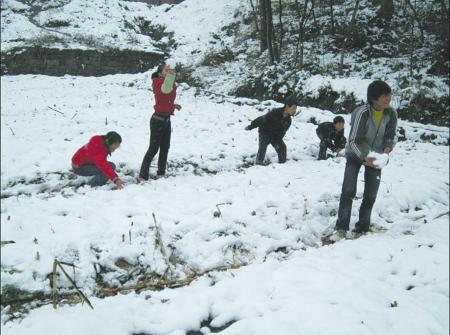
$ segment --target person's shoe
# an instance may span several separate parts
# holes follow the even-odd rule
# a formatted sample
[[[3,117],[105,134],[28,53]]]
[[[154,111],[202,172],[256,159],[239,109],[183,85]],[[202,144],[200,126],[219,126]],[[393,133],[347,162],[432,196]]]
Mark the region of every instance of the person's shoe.
[[[336,242],[340,240],[345,239],[347,234],[347,231],[342,229],[338,229],[334,231],[330,237],[330,240]]]
[[[338,229],[329,235],[322,238],[322,241],[323,245],[326,245],[335,243],[341,240],[346,238],[347,232],[346,230],[342,229]]]
[[[149,178],[148,177],[146,178],[140,175],[136,178],[138,183],[142,183],[143,182],[148,181]]]
[[[363,230],[355,228],[355,229],[352,230],[352,236],[355,240],[356,239],[362,236],[367,234],[368,232],[367,230]]]

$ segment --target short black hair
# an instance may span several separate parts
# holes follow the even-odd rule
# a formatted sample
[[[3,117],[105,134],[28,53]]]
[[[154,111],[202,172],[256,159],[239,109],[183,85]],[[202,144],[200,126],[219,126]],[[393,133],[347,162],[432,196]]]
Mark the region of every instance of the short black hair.
[[[114,131],[110,131],[105,135],[103,137],[106,145],[108,146],[113,144],[116,143],[120,144],[122,142],[122,138],[121,137],[118,133]]]
[[[390,86],[385,82],[381,80],[376,80],[369,84],[367,91],[367,102],[371,104],[381,96],[386,94],[390,94],[392,90]]]
[[[336,116],[333,120],[333,122],[334,124],[339,123],[345,123],[345,121],[343,117],[341,116]]]
[[[157,68],[157,70],[156,71],[152,73],[151,78],[153,79],[157,78],[161,75],[162,71],[166,65],[165,63],[161,63]]]
[[[285,98],[284,102],[285,106],[290,106],[294,105],[298,106],[298,102],[296,96],[292,95],[289,95],[289,96]]]

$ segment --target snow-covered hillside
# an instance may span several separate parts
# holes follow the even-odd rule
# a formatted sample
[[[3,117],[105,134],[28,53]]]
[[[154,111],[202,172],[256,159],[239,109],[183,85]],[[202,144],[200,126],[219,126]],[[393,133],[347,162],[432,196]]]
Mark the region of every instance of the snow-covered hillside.
[[[81,0],[62,0],[27,2],[12,0],[2,0],[2,17],[1,24],[2,52],[14,48],[35,45],[62,48],[97,49],[101,48],[118,49],[126,49],[155,52],[161,51],[157,45],[168,44],[168,37],[163,38],[151,31],[151,27],[159,27],[173,33],[177,48],[171,51],[178,62],[185,64],[192,64],[199,60],[207,52],[224,46],[217,46],[213,34],[220,33],[221,28],[232,21],[237,9],[242,7],[240,0],[225,1],[215,0],[206,2],[201,0],[192,0],[176,5],[153,6],[142,2],[127,1]]]
[[[212,318],[211,329],[232,323],[223,334],[295,334],[304,333],[357,334],[397,334],[406,327],[408,334],[445,334],[448,326],[448,146],[422,142],[420,133],[435,134],[435,143],[448,141],[448,129],[401,122],[407,140],[399,142],[385,171],[373,215],[373,222],[385,231],[329,247],[321,247],[320,237],[334,226],[345,162],[343,157],[316,161],[318,141],[311,118],[324,122],[334,117],[330,112],[302,107],[287,135],[288,163],[277,165],[275,151],[268,150],[269,166],[251,166],[257,147],[257,133],[243,131],[247,123],[277,103],[206,96],[184,85],[180,87],[178,101],[184,107],[174,118],[168,178],[137,184],[133,181],[149,139],[148,122],[152,107],[152,97],[149,91],[149,73],[139,75],[121,75],[92,78],[29,76],[2,77],[1,227],[2,241],[15,241],[2,247],[2,286],[13,285],[24,290],[49,292],[53,258],[76,267],[67,266],[82,291],[89,296],[95,310],[82,305],[60,307],[55,313],[49,305],[31,312],[23,321],[8,322],[3,327],[7,334],[25,334],[30,327],[36,335],[54,330],[76,334],[85,333],[108,315],[113,317],[99,334],[181,334],[185,331],[199,329],[202,321]],[[95,189],[71,186],[81,179],[69,180],[70,156],[93,135],[105,133],[110,130],[118,131],[123,136],[123,144],[112,156],[127,184],[124,190],[111,190],[111,185]],[[161,275],[180,282],[192,275],[220,267],[251,265],[224,273],[215,271],[201,277],[189,287],[98,299],[101,288],[143,284],[138,280],[147,274],[148,283],[156,283]],[[58,280],[59,293],[70,292],[70,285],[61,273]],[[356,220],[362,189],[360,184],[351,222]],[[3,308],[3,321],[9,320],[8,308]],[[159,240],[167,251],[162,254]],[[67,322],[72,318],[82,321]]]

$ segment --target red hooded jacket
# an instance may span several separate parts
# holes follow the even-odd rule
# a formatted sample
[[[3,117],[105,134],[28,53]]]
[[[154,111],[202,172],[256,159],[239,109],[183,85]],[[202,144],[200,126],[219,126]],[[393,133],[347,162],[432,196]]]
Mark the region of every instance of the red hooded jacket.
[[[107,157],[110,153],[108,148],[104,142],[102,136],[96,135],[91,138],[88,143],[76,151],[72,158],[72,165],[74,168],[86,164],[95,164],[103,173],[107,177],[112,180],[118,177],[114,170],[108,162]]]
[[[176,85],[174,84],[171,92],[167,94],[162,93],[161,88],[165,78],[157,77],[152,79],[152,86],[155,99],[155,103],[154,108],[156,114],[162,116],[166,117],[174,114],[175,107],[174,106],[176,95]]]

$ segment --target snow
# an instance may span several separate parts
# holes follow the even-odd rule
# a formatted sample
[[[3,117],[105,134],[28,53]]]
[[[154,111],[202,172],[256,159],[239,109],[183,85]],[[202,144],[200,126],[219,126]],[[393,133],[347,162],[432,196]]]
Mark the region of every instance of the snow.
[[[238,0],[227,1],[211,0],[207,2],[200,0],[187,0],[176,6],[171,5],[151,6],[142,2],[124,1],[108,1],[100,0],[86,1],[82,0],[60,1],[42,5],[44,10],[35,13],[32,5],[23,4],[13,0],[4,0],[2,4],[2,51],[32,43],[39,37],[41,43],[50,43],[54,46],[65,48],[68,44],[73,48],[85,49],[114,47],[120,49],[127,49],[151,52],[161,52],[155,45],[155,40],[141,32],[137,22],[141,19],[147,20],[152,25],[163,25],[168,32],[173,32],[175,40],[179,45],[173,52],[174,61],[181,64],[194,64],[202,60],[204,53],[223,48],[223,43],[232,42],[232,37],[223,38],[219,46],[214,38],[214,34],[220,33],[221,28],[231,21],[237,10],[244,10],[249,6]],[[48,25],[53,22],[63,22],[66,24],[53,27]],[[61,40],[56,44],[55,39]]]
[[[165,5],[157,7],[152,13],[152,22],[166,26],[168,31],[174,31],[174,37],[178,44],[177,48],[173,51],[172,56],[179,64],[188,65],[196,64],[201,61],[205,53],[215,50],[221,50],[224,44],[231,43],[233,37],[228,37],[221,35],[221,42],[218,46],[213,36],[219,33],[222,27],[231,22],[233,17],[238,10],[249,10],[249,3],[238,0],[227,0],[229,1],[215,0],[204,1],[202,0],[187,0],[175,6]]]
[[[6,334],[45,333],[53,329],[70,334],[88,333],[91,328],[106,325],[99,333],[118,334],[143,332],[150,334],[181,334],[191,329],[200,329],[200,323],[211,315],[215,327],[234,321],[223,334],[293,334],[304,333],[357,334],[385,333],[444,334],[448,328],[448,213],[448,162],[448,146],[420,142],[418,136],[399,143],[391,154],[389,166],[384,169],[378,198],[372,216],[374,223],[388,230],[353,240],[346,240],[329,247],[321,247],[320,236],[333,228],[345,163],[342,157],[317,162],[318,143],[314,125],[307,121],[313,116],[320,120],[332,120],[331,112],[302,107],[286,137],[289,161],[285,164],[277,164],[274,150],[268,149],[269,166],[247,166],[253,161],[257,146],[257,133],[243,130],[249,121],[276,105],[273,101],[265,105],[246,99],[212,99],[180,84],[177,101],[184,107],[172,119],[173,130],[167,178],[136,185],[130,175],[137,172],[149,138],[148,121],[153,107],[148,74],[107,76],[98,78],[29,76],[2,76],[2,150],[1,154],[2,204],[2,240],[16,241],[2,248],[2,285],[13,284],[28,290],[49,290],[48,276],[54,258],[76,265],[76,284],[90,297],[94,311],[83,305],[61,306],[55,312],[50,305],[33,310],[21,321],[11,321],[2,326]],[[169,258],[172,252],[178,261],[171,265],[175,277],[182,279],[193,269],[199,272],[230,264],[249,265],[225,272],[213,272],[182,288],[122,295],[101,299],[94,297],[95,283],[94,263],[109,269],[103,280],[120,287],[126,271],[114,265],[119,257],[161,275],[168,263],[156,245],[153,213]],[[119,173],[127,183],[125,190],[112,190],[110,185],[94,189],[88,187],[56,189],[63,184],[56,172],[69,173],[71,155],[94,134],[102,134],[114,129],[122,135],[123,143],[110,159],[121,167]],[[363,186],[360,179],[351,222],[356,222]],[[448,140],[448,130],[432,126],[433,132]],[[402,122],[402,126],[427,131],[428,126]],[[43,183],[31,183],[38,175],[47,180]],[[62,288],[70,286],[60,277]],[[221,216],[213,216],[219,208]]]
[[[373,162],[376,167],[376,168],[381,169],[383,168],[388,164],[389,160],[389,155],[385,153],[379,154],[381,153],[374,152],[372,151],[368,153],[368,157],[370,157],[375,158]]]
[[[268,166],[253,166],[258,140],[257,131],[243,131],[250,121],[280,104],[274,101],[259,101],[210,93],[231,85],[219,71],[212,87],[202,90],[179,84],[177,101],[183,107],[172,119],[172,136],[167,177],[139,184],[134,181],[149,140],[149,123],[153,102],[149,73],[88,77],[28,75],[1,76],[1,240],[16,243],[2,245],[1,272],[2,289],[8,284],[29,291],[49,291],[53,259],[77,266],[63,265],[94,306],[93,311],[85,304],[60,304],[55,311],[49,303],[21,316],[2,305],[2,334],[129,334],[180,335],[192,330],[208,334],[222,327],[221,334],[297,335],[302,334],[382,334],[443,335],[449,332],[449,173],[448,128],[399,120],[404,139],[397,144],[383,173],[371,220],[380,230],[355,240],[348,239],[329,246],[321,245],[321,236],[332,231],[335,223],[346,158],[340,156],[318,162],[318,140],[312,118],[318,122],[333,120],[334,113],[301,105],[285,138],[288,150],[288,162],[279,165],[273,147],[267,150]],[[117,48],[123,45],[117,16],[146,15],[155,24],[166,24],[179,44],[170,57],[174,62],[200,63],[204,54],[216,48],[213,37],[237,12],[248,7],[240,1],[213,1],[187,0],[175,6],[148,7],[141,3],[111,1],[111,10],[101,10],[105,1],[74,1],[46,10],[36,18],[41,24],[64,13],[74,22],[82,18],[87,33],[97,28],[107,44],[110,34],[118,33]],[[100,188],[75,187],[83,178],[70,179],[70,156],[94,134],[104,134],[112,129],[120,133],[124,141],[111,157],[127,186],[117,191],[109,184]],[[106,285],[119,288],[139,283],[136,278],[146,273],[162,277],[168,268],[170,278],[181,282],[193,273],[208,272],[184,287],[136,292],[128,290],[111,297],[98,298],[97,271]],[[6,50],[18,35],[28,39],[37,35],[22,14],[29,6],[12,0],[2,2],[2,50]],[[318,76],[309,78],[304,89],[313,93],[328,83],[337,91],[345,90],[364,100],[369,79],[355,78],[340,79]],[[361,172],[352,212],[351,229],[357,220],[363,191],[363,176]],[[58,292],[74,292],[69,283],[59,271]],[[241,81],[239,63],[229,65],[237,79]],[[4,30],[5,17],[10,15],[15,24]],[[111,13],[113,17],[100,28],[97,23]],[[57,28],[73,35],[73,26]],[[350,115],[344,115],[348,138]],[[156,158],[149,172],[156,174]],[[156,240],[159,232],[164,249]],[[226,271],[214,270],[226,266]]]

